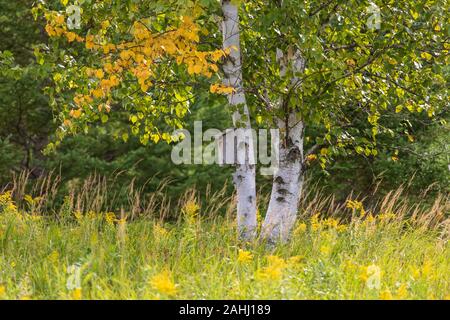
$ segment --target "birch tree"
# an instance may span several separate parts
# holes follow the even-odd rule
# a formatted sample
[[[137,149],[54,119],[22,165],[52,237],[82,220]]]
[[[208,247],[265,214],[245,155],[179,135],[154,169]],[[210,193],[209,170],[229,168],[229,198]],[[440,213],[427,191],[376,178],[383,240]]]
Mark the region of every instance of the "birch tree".
[[[394,117],[401,122],[405,112],[436,119],[448,109],[448,92],[445,88],[448,80],[448,18],[445,14],[448,1],[403,1],[374,3],[367,1],[316,1],[281,0],[277,1],[252,1],[241,3],[241,36],[245,50],[243,69],[245,89],[252,117],[272,128],[279,128],[281,135],[279,150],[280,159],[278,171],[274,173],[272,191],[261,235],[270,242],[286,241],[298,215],[298,204],[303,187],[304,175],[308,168],[317,163],[325,170],[334,156],[354,153],[369,157],[378,156],[377,136],[394,132],[388,126]],[[372,128],[364,132],[354,125],[354,120],[365,118]]]
[[[245,94],[243,84],[242,66],[240,44],[240,28],[239,21],[238,6],[230,0],[222,1],[223,20],[222,24],[223,42],[223,50],[230,50],[230,54],[226,56],[223,67],[224,77],[224,85],[233,88],[232,92],[227,94],[229,105],[235,108],[232,115],[233,121],[233,125],[237,128],[251,129],[249,109],[246,103]],[[256,184],[255,179],[256,173],[255,164],[249,161],[254,152],[253,148],[253,144],[243,141],[243,145],[237,145],[237,152],[243,154],[239,158],[244,159],[244,163],[236,163],[236,171],[233,178],[235,184],[237,195],[237,216],[239,232],[244,239],[250,239],[254,238],[257,226],[256,211]]]

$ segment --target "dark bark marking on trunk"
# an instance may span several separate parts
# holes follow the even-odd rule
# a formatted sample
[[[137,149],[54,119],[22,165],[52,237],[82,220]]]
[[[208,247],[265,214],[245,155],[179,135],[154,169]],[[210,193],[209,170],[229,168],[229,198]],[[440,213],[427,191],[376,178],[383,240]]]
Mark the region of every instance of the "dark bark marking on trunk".
[[[277,192],[281,195],[285,196],[289,194],[291,194],[291,192],[289,190],[282,188],[278,189]]]
[[[285,183],[282,177],[281,176],[277,176],[274,181],[279,184],[285,184]]]
[[[301,153],[298,147],[295,147],[290,149],[287,155],[287,159],[290,161],[294,161],[298,160],[301,156]]]

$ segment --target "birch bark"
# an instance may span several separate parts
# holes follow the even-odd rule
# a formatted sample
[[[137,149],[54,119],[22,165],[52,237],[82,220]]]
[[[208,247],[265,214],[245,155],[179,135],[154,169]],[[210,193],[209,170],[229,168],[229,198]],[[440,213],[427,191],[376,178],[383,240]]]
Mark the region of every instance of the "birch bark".
[[[270,243],[274,243],[279,241],[284,242],[288,240],[292,228],[296,220],[299,200],[303,186],[303,172],[302,167],[304,155],[303,147],[304,131],[304,123],[298,115],[296,110],[288,105],[289,101],[285,101],[280,98],[279,107],[285,109],[285,119],[277,119],[278,128],[280,131],[279,160],[278,169],[274,174],[271,196],[265,220],[262,227],[262,237]],[[294,75],[291,80],[288,90],[293,92],[301,86],[298,74],[304,71],[305,62],[299,51],[293,53],[290,51],[285,55],[279,50],[277,50],[277,58],[280,63],[280,73],[282,77],[286,76],[289,67],[292,70]]]
[[[238,11],[238,7],[229,0],[222,0],[223,22],[222,21],[223,44],[223,49],[232,49],[226,60],[223,68],[225,76],[223,84],[234,88],[234,92],[228,95],[228,101],[231,106],[236,108],[233,114],[233,124],[235,128],[239,128],[251,129],[249,111],[246,102],[242,79],[242,71],[240,43],[240,32]],[[253,144],[245,141],[237,146],[238,159],[246,159],[241,163],[237,163],[235,173],[233,177],[237,194],[237,217],[238,229],[240,237],[247,240],[255,238],[257,225],[256,216],[256,205],[255,164],[250,161],[253,156]]]

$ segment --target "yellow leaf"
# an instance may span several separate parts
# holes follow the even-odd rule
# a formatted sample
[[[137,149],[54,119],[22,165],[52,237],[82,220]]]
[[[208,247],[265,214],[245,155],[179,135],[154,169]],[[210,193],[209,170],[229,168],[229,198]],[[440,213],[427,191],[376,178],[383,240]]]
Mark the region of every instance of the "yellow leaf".
[[[420,54],[422,55],[420,56],[428,61],[430,61],[433,57],[432,55],[427,52],[423,52]]]
[[[74,40],[78,37],[77,36],[76,34],[72,32],[68,32],[67,34],[66,32],[66,38],[67,38],[69,42],[71,42],[76,41]]]
[[[147,92],[149,88],[150,87],[146,84],[145,83],[141,84],[141,89],[143,92]]]
[[[69,114],[74,118],[79,118],[81,115],[81,109],[74,109],[72,110],[71,110]]]
[[[110,24],[109,20],[106,20],[101,23],[102,29],[107,29],[110,25]]]
[[[104,77],[104,73],[103,70],[99,69],[97,71],[96,69],[95,75],[98,79],[102,79]]]
[[[198,74],[201,73],[202,70],[202,66],[197,64],[198,65],[195,65],[193,69],[194,73]]]
[[[65,20],[63,15],[57,15],[55,18],[55,23],[58,25],[62,25],[64,23],[64,19]]]
[[[257,115],[256,118],[256,123],[261,124],[263,120],[263,119],[261,115]]]
[[[94,90],[93,89],[92,93],[95,98],[101,98],[103,95],[103,90],[100,88],[98,88]]]

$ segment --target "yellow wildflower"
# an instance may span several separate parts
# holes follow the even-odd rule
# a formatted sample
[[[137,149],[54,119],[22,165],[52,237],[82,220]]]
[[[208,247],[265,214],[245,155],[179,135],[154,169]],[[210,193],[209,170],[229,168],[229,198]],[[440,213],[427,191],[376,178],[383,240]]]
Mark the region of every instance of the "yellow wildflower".
[[[122,219],[118,219],[116,220],[118,225],[121,226],[125,226],[126,224],[126,218],[120,218]]]
[[[4,285],[0,285],[0,299],[4,297],[6,294],[6,289]]]
[[[276,256],[271,255],[267,257],[268,265],[262,269],[258,270],[256,274],[257,278],[265,280],[276,280],[280,279],[282,275],[282,271],[287,267],[287,264],[285,260],[281,258]]]
[[[320,253],[325,256],[328,256],[331,252],[331,248],[329,246],[323,245],[320,248]]]
[[[161,293],[168,295],[175,295],[177,291],[176,285],[171,278],[171,274],[167,271],[163,271],[163,272],[156,275],[151,278],[150,283],[153,288]]]
[[[396,294],[396,298],[401,300],[407,298],[408,294],[407,284],[401,284],[397,290]]]
[[[317,231],[317,230],[321,229],[321,222],[319,221],[319,217],[320,213],[317,213],[313,215],[310,220],[311,222],[311,230],[313,231]]]
[[[93,220],[97,218],[99,216],[93,211],[89,211],[87,214],[87,216],[88,218]]]
[[[198,211],[199,211],[200,207],[196,202],[195,200],[190,200],[186,202],[183,208],[184,213],[190,216],[194,216],[197,215]]]
[[[200,208],[199,204],[194,200],[188,200],[184,205],[182,211],[184,213],[185,219],[186,219],[188,223],[193,223],[199,212]]]
[[[285,260],[279,257],[274,255],[271,255],[267,257],[268,264],[271,266],[272,266],[283,269],[284,268],[286,267],[286,263]]]
[[[281,278],[282,274],[282,270],[279,269],[274,267],[268,266],[260,270],[258,270],[256,275],[257,277],[258,278],[264,280],[277,280]]]
[[[387,290],[383,290],[380,294],[379,298],[382,300],[392,300],[393,298],[392,294],[389,289],[385,289]]]
[[[109,212],[105,214],[105,219],[107,223],[107,224],[112,225],[113,225],[115,220],[116,220],[116,216],[115,213],[111,212]]]
[[[74,215],[76,219],[76,220],[80,222],[83,218],[83,215],[81,211],[76,211],[75,213],[74,211]]]
[[[360,212],[360,216],[364,216],[366,212],[363,206],[362,202],[355,200],[347,200],[347,202],[346,207]]]
[[[80,288],[74,288],[76,289],[72,290],[71,295],[72,299],[75,300],[81,300],[82,298],[82,289]]]
[[[252,260],[253,256],[251,253],[251,252],[240,249],[239,250],[237,261],[244,264],[250,262]]]
[[[296,235],[298,235],[304,233],[306,231],[307,227],[305,223],[299,223],[297,227],[295,228],[294,233]]]

